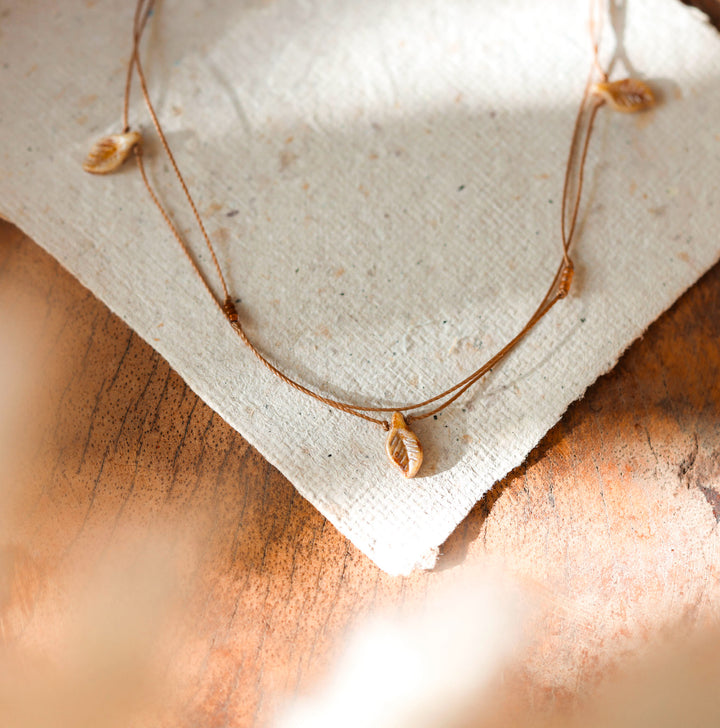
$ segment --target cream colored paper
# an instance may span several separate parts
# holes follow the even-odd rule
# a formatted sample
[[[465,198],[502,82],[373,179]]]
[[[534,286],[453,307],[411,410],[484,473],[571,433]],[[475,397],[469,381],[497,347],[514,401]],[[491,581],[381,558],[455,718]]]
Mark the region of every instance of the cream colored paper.
[[[159,115],[201,210],[252,340],[288,373],[332,396],[382,405],[415,401],[439,392],[480,365],[516,333],[544,294],[560,257],[559,214],[563,171],[574,115],[590,63],[586,2],[426,0],[217,3],[168,1],[160,3],[148,27],[144,57]],[[147,197],[133,163],[111,177],[85,175],[80,162],[96,137],[119,130],[124,71],[130,48],[131,2],[54,3],[13,3],[0,21],[1,148],[0,211],[46,248],[166,358],[197,393],[276,465],[321,512],[382,568],[394,575],[433,565],[439,545],[493,483],[517,465],[561,415],[652,321],[718,259],[717,210],[720,162],[720,37],[702,18],[675,0],[628,0],[606,27],[607,53],[616,29],[621,58],[663,92],[661,108],[637,118],[601,111],[587,166],[587,190],[576,251],[576,288],[500,366],[437,419],[415,425],[427,453],[421,477],[407,482],[388,467],[382,430],[316,403],[269,375],[237,340],[199,283]],[[134,97],[131,120],[146,132],[150,175],[206,267],[209,260],[152,135],[140,98]]]

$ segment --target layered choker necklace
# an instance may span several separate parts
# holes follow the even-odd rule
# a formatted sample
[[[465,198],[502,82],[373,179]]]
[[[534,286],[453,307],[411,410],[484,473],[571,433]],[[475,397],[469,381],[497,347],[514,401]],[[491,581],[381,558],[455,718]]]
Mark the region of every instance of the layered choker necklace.
[[[185,255],[191,267],[234,332],[260,363],[280,380],[321,404],[367,421],[386,432],[385,448],[389,461],[404,477],[413,478],[421,468],[423,452],[420,442],[410,426],[413,422],[434,416],[452,404],[506,357],[554,306],[568,295],[572,283],[574,268],[570,253],[576,230],[583,185],[583,173],[594,122],[600,107],[607,106],[619,112],[636,112],[650,108],[656,102],[648,84],[634,78],[611,81],[608,72],[600,65],[598,52],[605,10],[600,2],[591,4],[589,21],[592,50],[592,65],[577,112],[566,163],[561,206],[559,262],[546,293],[533,313],[514,337],[477,369],[447,389],[424,400],[399,406],[372,406],[326,396],[286,374],[276,361],[282,358],[282,351],[272,356],[260,351],[247,336],[212,243],[192,196],[169,145],[150,96],[140,56],[140,42],[154,6],[154,0],[138,0],[135,10],[132,33],[132,50],[126,74],[121,132],[104,137],[95,143],[83,166],[89,173],[104,174],[114,171],[133,153],[147,194]],[[142,134],[129,124],[129,105],[132,82],[136,76],[153,125],[209,252],[212,263],[208,272],[202,268],[148,179],[143,158]],[[209,273],[216,278],[221,294],[209,282]]]

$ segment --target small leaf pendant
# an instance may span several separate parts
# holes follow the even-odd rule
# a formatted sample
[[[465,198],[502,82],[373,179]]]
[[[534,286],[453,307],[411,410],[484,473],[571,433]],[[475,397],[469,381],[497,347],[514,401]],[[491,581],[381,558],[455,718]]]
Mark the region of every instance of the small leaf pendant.
[[[408,479],[415,476],[421,467],[423,456],[422,447],[417,437],[407,426],[402,414],[395,412],[392,417],[391,428],[386,439],[386,451],[389,459]]]
[[[655,97],[649,86],[640,80],[632,78],[626,78],[619,81],[598,83],[593,86],[593,93],[600,97],[616,111],[631,113],[648,109],[655,105]]]
[[[98,140],[94,145],[83,164],[83,169],[87,172],[95,174],[107,174],[119,168],[129,155],[133,148],[142,141],[140,132],[130,131],[121,134],[109,135]]]

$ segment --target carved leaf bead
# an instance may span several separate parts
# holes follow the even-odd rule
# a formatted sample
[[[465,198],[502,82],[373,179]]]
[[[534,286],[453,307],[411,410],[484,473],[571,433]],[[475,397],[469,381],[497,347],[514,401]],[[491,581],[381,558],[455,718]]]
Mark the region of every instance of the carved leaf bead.
[[[392,424],[386,440],[386,452],[391,462],[408,478],[414,477],[419,470],[422,463],[423,455],[422,447],[417,437],[407,426],[402,414],[395,412],[392,417]]]
[[[134,131],[107,136],[98,140],[93,146],[83,164],[83,169],[87,172],[95,174],[107,174],[119,168],[129,155],[135,145],[141,142],[141,133]]]
[[[626,113],[632,113],[648,109],[655,105],[655,97],[651,89],[646,83],[634,78],[626,78],[619,81],[598,83],[593,86],[593,93],[601,98],[611,106],[614,110]]]

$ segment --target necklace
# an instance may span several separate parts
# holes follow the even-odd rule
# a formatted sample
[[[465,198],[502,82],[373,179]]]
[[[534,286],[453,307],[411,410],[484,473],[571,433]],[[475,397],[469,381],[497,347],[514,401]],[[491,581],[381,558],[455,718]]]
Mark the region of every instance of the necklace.
[[[567,297],[573,280],[574,266],[569,254],[575,234],[582,192],[584,167],[597,111],[604,105],[621,112],[637,112],[651,107],[656,102],[651,89],[642,81],[632,78],[611,81],[599,61],[599,47],[604,9],[601,0],[591,0],[589,25],[592,44],[592,65],[575,120],[565,171],[561,210],[561,257],[553,279],[536,309],[517,334],[476,370],[444,391],[422,401],[393,407],[373,406],[336,399],[323,394],[290,377],[253,344],[246,334],[213,246],[191,194],[168,143],[150,96],[140,55],[140,41],[154,6],[154,0],[137,0],[133,23],[132,50],[127,69],[123,103],[122,132],[104,137],[95,143],[82,167],[89,173],[105,174],[116,170],[133,152],[147,193],[208,293],[241,341],[264,367],[289,386],[325,405],[379,426],[387,433],[385,447],[390,462],[406,477],[414,477],[421,467],[424,450],[408,423],[435,415],[453,403],[510,353],[515,347],[559,301]],[[153,125],[209,252],[221,295],[214,290],[148,179],[143,158],[142,134],[129,125],[129,104],[131,87],[135,75]]]

